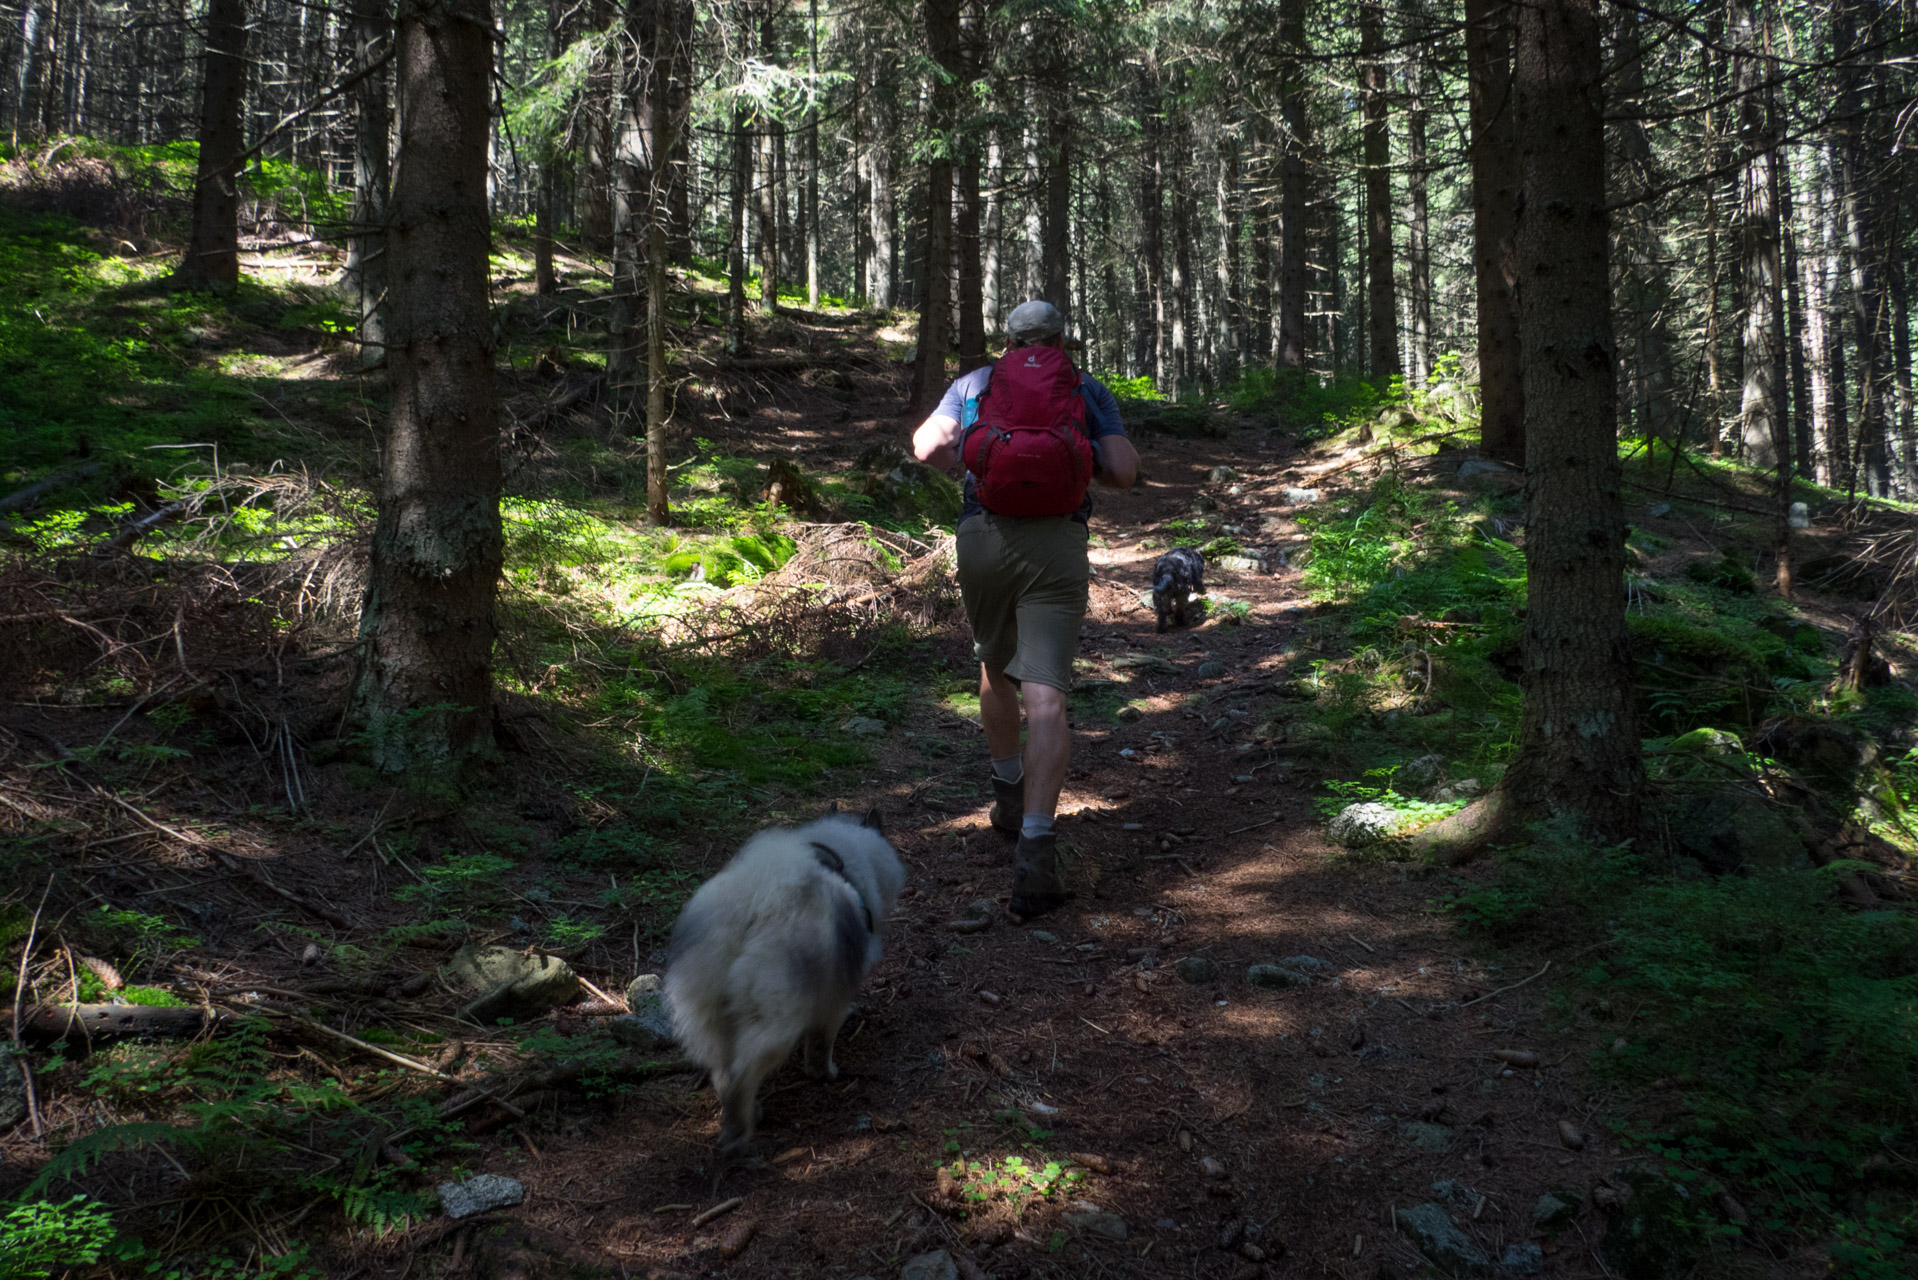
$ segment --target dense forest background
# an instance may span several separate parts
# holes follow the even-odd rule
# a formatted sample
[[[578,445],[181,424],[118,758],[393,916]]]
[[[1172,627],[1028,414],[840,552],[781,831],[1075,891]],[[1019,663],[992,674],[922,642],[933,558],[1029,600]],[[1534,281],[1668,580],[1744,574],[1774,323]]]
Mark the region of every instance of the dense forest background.
[[[1055,296],[1085,336],[1089,367],[1175,395],[1224,387],[1254,369],[1427,379],[1475,371],[1486,209],[1512,197],[1508,37],[1493,6],[1364,3],[1352,9],[1295,2],[1271,4],[504,5],[496,15],[487,182],[494,215],[615,257],[616,287],[639,295],[646,225],[660,224],[670,262],[698,259],[821,296],[929,310],[927,335],[974,365],[1007,307],[1028,296]],[[1606,134],[1622,432],[1688,440],[1766,466],[1781,444],[1797,471],[1849,492],[1906,497],[1915,481],[1903,119],[1910,105],[1910,16],[1897,4],[1606,7]],[[164,147],[208,128],[202,73],[219,65],[219,30],[234,40],[238,163],[289,161],[320,177],[323,188],[275,213],[268,236],[344,235],[379,216],[392,148],[391,11],[378,5],[126,6],[53,0],[5,7],[6,126],[13,141],[71,133]]]
[[[999,1276],[1525,1275],[1906,1277],[1918,1269],[1918,638],[1918,449],[1908,271],[1918,19],[1900,2],[1244,1],[0,0],[0,1018],[0,1280],[65,1276]],[[961,490],[905,446],[952,376],[995,357],[1013,306],[1055,302],[1143,452],[1143,484],[1097,497],[1091,602],[1069,697],[1077,752],[1061,815],[1072,902],[1040,922],[1013,917],[982,809],[977,670],[950,572]],[[699,1072],[676,1055],[657,987],[678,907],[753,829],[811,819],[828,801],[880,808],[913,876],[829,1087],[782,1077],[768,1089],[767,1159],[718,1167]],[[1209,590],[1192,628],[1153,628],[1152,563],[1178,546],[1204,554]]]

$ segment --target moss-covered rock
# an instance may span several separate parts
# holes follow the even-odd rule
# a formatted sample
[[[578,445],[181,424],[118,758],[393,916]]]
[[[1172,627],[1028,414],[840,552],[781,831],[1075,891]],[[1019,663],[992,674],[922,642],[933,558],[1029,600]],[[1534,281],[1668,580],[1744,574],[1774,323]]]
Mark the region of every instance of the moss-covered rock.
[[[1682,804],[1672,822],[1673,839],[1677,846],[1711,873],[1724,874],[1746,870],[1779,870],[1810,866],[1805,837],[1798,823],[1769,797],[1746,787],[1728,786],[1691,797]]]
[[[1618,1174],[1614,1179],[1629,1188],[1629,1194],[1611,1214],[1600,1250],[1608,1268],[1622,1280],[1672,1280],[1688,1272],[1702,1251],[1708,1231],[1695,1196],[1679,1183],[1655,1173],[1633,1171]]]

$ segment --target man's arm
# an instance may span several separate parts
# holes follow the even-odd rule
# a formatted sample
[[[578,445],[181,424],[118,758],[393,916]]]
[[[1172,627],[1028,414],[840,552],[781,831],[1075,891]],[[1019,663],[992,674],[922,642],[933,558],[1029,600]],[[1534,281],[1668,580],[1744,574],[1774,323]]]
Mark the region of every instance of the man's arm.
[[[1111,434],[1091,441],[1095,457],[1094,480],[1104,486],[1116,489],[1129,489],[1136,482],[1140,461],[1137,451],[1128,437],[1123,434]]]
[[[915,432],[913,439],[914,455],[920,462],[947,470],[960,464],[956,449],[961,424],[956,418],[935,412]]]

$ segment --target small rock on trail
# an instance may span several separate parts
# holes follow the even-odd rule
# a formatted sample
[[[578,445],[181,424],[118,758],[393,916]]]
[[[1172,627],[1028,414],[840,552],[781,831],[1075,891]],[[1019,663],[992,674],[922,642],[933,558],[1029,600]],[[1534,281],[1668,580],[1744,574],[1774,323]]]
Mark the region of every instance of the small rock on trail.
[[[450,1218],[459,1219],[496,1208],[520,1204],[526,1195],[523,1184],[512,1178],[496,1174],[481,1174],[460,1182],[441,1183],[437,1188],[442,1206]]]

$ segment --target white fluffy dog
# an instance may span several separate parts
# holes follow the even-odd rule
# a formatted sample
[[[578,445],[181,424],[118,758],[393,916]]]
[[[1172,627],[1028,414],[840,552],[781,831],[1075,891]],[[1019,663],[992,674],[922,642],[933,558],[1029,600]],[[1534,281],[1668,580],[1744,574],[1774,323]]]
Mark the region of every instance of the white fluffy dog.
[[[747,1151],[757,1120],[757,1094],[762,1082],[803,1038],[805,1071],[813,1077],[837,1077],[831,1049],[853,998],[882,953],[886,919],[905,883],[906,871],[872,810],[862,822],[836,812],[803,827],[760,831],[686,904],[675,925],[664,991],[680,1044],[689,1056],[708,1070],[722,1106],[720,1149],[730,1157]]]

